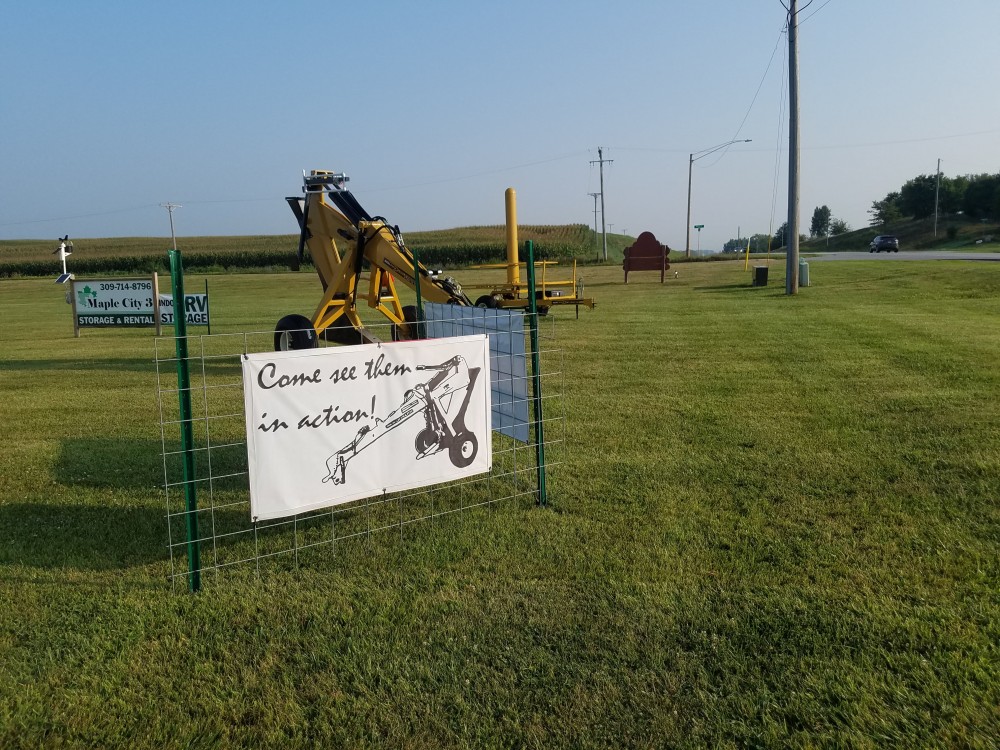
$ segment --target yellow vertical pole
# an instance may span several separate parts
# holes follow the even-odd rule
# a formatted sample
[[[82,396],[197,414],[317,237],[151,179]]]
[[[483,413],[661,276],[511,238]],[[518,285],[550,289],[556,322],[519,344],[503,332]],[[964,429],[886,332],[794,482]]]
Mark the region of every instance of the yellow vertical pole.
[[[512,188],[507,188],[505,192],[506,225],[507,261],[507,283],[516,286],[520,284],[519,270],[518,237],[516,211],[516,191]]]

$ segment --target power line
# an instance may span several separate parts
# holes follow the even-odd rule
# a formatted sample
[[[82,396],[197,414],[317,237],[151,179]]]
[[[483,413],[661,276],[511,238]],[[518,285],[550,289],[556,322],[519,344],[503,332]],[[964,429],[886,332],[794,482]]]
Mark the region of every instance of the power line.
[[[804,151],[859,149],[911,144],[998,134],[1000,129],[995,129],[865,143],[818,145],[800,147]],[[590,152],[589,148],[546,159],[423,183],[392,186],[365,190],[370,193],[399,190],[458,181],[574,158]],[[56,217],[0,222],[0,227],[8,227],[69,221],[143,211],[158,207],[160,204],[144,204],[118,209]],[[283,194],[264,198],[184,200],[186,206],[218,204],[269,203],[282,200]],[[611,146],[614,150],[628,152],[671,153],[690,153],[688,148],[666,148],[647,146]],[[741,149],[745,152],[769,153],[776,149],[760,148]],[[819,12],[831,0],[827,1],[811,14]]]
[[[784,35],[784,30],[782,29],[779,34],[765,70],[763,74],[747,111],[736,132],[731,138],[737,139],[744,125],[750,114],[766,78],[772,64],[779,45]]]
[[[879,147],[893,145],[901,145],[959,138],[970,137],[1000,133],[1000,129],[986,130],[924,137],[918,138],[865,143],[837,144],[802,147],[804,151],[846,149]],[[634,151],[668,153],[689,153],[689,149],[677,148],[638,147],[614,146],[616,151]],[[765,148],[748,148],[740,150],[744,152],[768,153],[773,149]]]
[[[799,25],[807,21],[822,10],[832,0],[827,0],[815,10],[811,14],[805,18],[799,21]],[[811,0],[810,2],[806,7],[811,4]],[[804,10],[805,8],[801,9]]]
[[[779,34],[766,67],[750,104],[740,124],[732,138],[733,142],[739,141],[739,135],[749,116],[758,97],[772,65],[776,52],[784,34],[784,30],[780,30]],[[710,168],[719,162],[728,153],[729,147],[727,146],[717,157],[716,159],[707,164],[703,165],[703,168]]]
[[[810,147],[806,150],[824,150],[843,149],[876,147],[890,145],[897,145],[926,142],[956,138],[993,134],[1000,132],[1000,129],[992,129],[993,130],[977,131],[973,132],[920,138],[889,141],[855,144],[847,144],[824,146],[816,146]]]
[[[776,198],[777,194],[781,160],[781,150],[780,145],[783,133],[784,123],[785,93],[785,76],[786,72],[784,66],[787,54],[787,47],[783,55],[782,65],[783,66],[780,91],[778,129],[775,150],[775,163],[771,210],[769,229],[769,243],[768,248],[770,248],[770,239],[774,234],[774,217],[776,206]]]
[[[578,157],[583,154],[589,153],[589,148],[549,158],[505,167],[500,167],[485,171],[406,185],[396,185],[378,188],[366,189],[365,193],[375,193],[396,190],[404,190],[477,178],[550,163]]]
[[[144,210],[157,207],[157,204],[146,204],[146,205],[108,211],[91,213],[72,216],[18,221],[0,223],[0,227],[68,221],[79,219],[105,216]]]

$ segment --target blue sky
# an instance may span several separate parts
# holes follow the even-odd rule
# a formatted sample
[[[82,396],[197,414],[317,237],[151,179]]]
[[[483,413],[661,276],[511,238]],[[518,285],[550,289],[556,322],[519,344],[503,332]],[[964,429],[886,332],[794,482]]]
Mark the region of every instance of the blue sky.
[[[0,238],[170,236],[164,201],[184,204],[175,214],[177,236],[293,233],[297,227],[282,197],[299,193],[302,169],[334,169],[351,175],[350,187],[369,212],[411,231],[503,222],[504,189],[516,188],[521,223],[594,223],[597,146],[604,147],[606,221],[614,232],[649,230],[676,249],[684,245],[689,154],[739,137],[753,140],[694,162],[692,224],[704,224],[700,246],[715,249],[735,234],[772,231],[785,220],[787,193],[787,105],[781,117],[786,65],[785,11],[777,0],[618,2],[569,1],[300,3],[172,1],[14,3],[0,26],[0,78],[3,96],[0,154]],[[801,222],[807,229],[814,207],[824,204],[855,228],[867,225],[870,204],[917,174],[934,172],[939,157],[945,175],[1000,171],[1000,67],[995,63],[1000,4],[994,0],[816,0],[800,14]]]

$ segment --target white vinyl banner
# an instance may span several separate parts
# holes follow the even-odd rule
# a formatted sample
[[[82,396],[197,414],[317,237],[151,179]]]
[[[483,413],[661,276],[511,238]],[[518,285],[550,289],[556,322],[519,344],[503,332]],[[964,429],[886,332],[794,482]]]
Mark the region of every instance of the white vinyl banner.
[[[452,338],[244,355],[243,374],[252,520],[275,519],[377,495],[460,479],[490,471],[492,460],[489,347],[485,334]]]

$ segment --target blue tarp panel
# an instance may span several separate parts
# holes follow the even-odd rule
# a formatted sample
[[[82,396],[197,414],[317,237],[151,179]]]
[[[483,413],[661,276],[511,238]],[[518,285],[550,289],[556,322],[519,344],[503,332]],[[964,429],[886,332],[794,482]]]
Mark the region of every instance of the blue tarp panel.
[[[525,443],[529,441],[528,385],[523,312],[519,310],[492,309],[432,303],[425,303],[423,307],[428,337],[435,338],[486,333],[490,339],[492,429]]]

